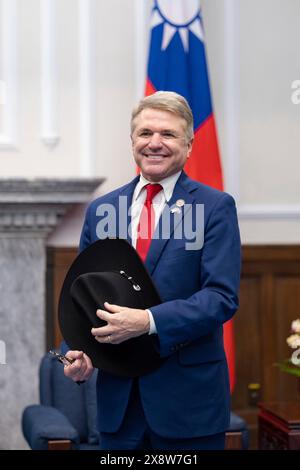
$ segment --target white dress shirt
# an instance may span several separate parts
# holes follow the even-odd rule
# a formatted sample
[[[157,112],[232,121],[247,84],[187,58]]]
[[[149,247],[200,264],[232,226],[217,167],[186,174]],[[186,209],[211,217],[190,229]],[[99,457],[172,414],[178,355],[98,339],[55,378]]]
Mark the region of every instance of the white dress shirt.
[[[146,197],[146,191],[145,186],[152,183],[141,174],[139,181],[136,186],[133,195],[131,210],[131,231],[132,245],[136,248],[138,226],[141,213]],[[154,197],[152,203],[155,216],[155,228],[166,204],[171,198],[177,181],[182,171],[176,173],[157,182],[164,188]],[[150,326],[149,335],[157,332],[154,320],[151,311],[147,309],[150,321]]]

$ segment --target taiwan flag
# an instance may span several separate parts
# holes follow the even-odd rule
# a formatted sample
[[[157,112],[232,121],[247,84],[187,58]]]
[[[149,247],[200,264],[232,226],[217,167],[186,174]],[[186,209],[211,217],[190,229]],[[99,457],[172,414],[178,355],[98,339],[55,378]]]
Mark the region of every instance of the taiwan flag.
[[[154,0],[151,18],[151,33],[146,86],[146,96],[160,90],[174,91],[184,96],[190,104],[194,118],[194,140],[192,153],[184,169],[191,178],[220,190],[223,189],[222,171],[210,90],[205,50],[205,40],[199,0]],[[231,391],[233,390],[235,379],[235,365],[233,324],[231,320],[224,325],[224,341],[229,370]]]

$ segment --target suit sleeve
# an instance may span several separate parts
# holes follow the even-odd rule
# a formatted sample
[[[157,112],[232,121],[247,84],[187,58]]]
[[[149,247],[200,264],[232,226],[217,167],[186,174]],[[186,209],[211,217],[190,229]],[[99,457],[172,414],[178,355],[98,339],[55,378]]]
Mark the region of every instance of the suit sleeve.
[[[224,193],[211,212],[206,223],[204,237],[204,244],[202,250],[200,276],[199,283],[200,289],[187,299],[180,299],[168,301],[151,308],[157,331],[159,343],[159,349],[161,357],[167,357],[177,349],[188,344],[220,329],[223,323],[230,319],[238,308],[238,294],[240,278],[241,260],[241,245],[235,204],[232,197]],[[181,273],[182,276],[189,276],[189,272]]]
[[[91,244],[90,224],[90,220],[91,208],[92,204],[90,204],[86,211],[85,218],[82,229],[80,238],[79,247],[79,252],[81,252]]]

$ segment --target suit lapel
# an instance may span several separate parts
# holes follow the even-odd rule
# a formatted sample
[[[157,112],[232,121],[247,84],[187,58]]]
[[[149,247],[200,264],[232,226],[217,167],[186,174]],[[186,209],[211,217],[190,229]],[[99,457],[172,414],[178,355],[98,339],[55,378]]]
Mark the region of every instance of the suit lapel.
[[[192,191],[198,187],[199,183],[192,181],[183,171],[175,186],[172,197],[167,204],[159,220],[145,263],[150,275],[154,270],[159,259],[167,243],[174,233],[174,231],[183,221],[184,213],[191,209],[191,205],[195,202]],[[118,200],[115,205],[116,209],[116,236],[125,239],[132,245],[131,229],[131,215],[130,208],[132,201],[134,190],[139,180],[139,174],[127,185],[118,193]],[[171,213],[171,209],[175,207],[178,200],[183,200],[186,207],[182,206],[180,212]],[[170,224],[166,234],[163,225],[163,220],[169,220]]]
[[[139,176],[137,176],[127,185],[122,189],[118,195],[118,200],[115,205],[116,209],[116,233],[117,237],[127,240],[132,245],[131,226],[131,211],[130,209],[132,201],[134,190],[139,180]]]
[[[145,264],[151,274],[152,274],[161,255],[167,243],[174,233],[176,227],[183,223],[184,214],[191,210],[191,207],[195,200],[191,193],[194,187],[193,181],[188,178],[183,171],[175,186],[172,197],[166,205],[160,218],[153,237]],[[185,202],[183,206],[180,206],[181,201]],[[179,200],[179,205],[175,203]],[[171,210],[175,208],[175,213]]]

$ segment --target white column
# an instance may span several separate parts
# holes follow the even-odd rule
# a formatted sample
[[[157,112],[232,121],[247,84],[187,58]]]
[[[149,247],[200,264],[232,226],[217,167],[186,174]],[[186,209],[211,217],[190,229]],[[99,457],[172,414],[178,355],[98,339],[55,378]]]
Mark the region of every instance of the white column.
[[[41,84],[42,124],[41,137],[44,144],[50,147],[54,147],[59,142],[58,119],[57,69],[57,43],[55,23],[56,23],[57,4],[56,0],[42,0],[41,5]]]
[[[81,143],[80,176],[94,176],[96,167],[96,98],[97,96],[96,91],[97,87],[96,80],[96,0],[79,0],[79,65],[80,87],[80,121]]]
[[[135,58],[135,100],[136,102],[143,97],[145,88],[147,71],[147,60],[149,43],[150,33],[150,10],[152,3],[146,0],[135,0],[135,29],[134,40],[135,52],[134,50]]]
[[[0,51],[0,59],[2,67],[2,77],[0,75],[2,96],[1,106],[2,122],[2,127],[0,130],[0,148],[9,148],[16,149],[18,138],[18,82],[17,77],[18,73],[17,69],[18,63],[17,49],[18,37],[18,19],[17,4],[16,0],[3,0],[0,3],[0,16],[2,37],[1,38],[2,48]]]

